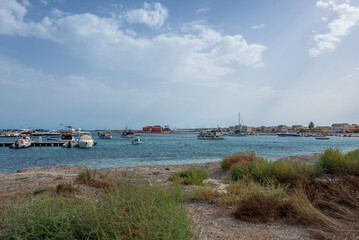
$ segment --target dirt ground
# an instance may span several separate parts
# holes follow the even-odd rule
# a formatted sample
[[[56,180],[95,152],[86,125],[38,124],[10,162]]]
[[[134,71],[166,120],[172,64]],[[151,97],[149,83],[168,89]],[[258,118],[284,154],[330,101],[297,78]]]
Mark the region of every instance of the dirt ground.
[[[310,235],[303,227],[283,224],[257,224],[244,222],[236,219],[228,212],[214,204],[193,201],[193,202],[186,203],[186,207],[192,218],[195,227],[200,233],[200,239],[311,239]],[[41,191],[47,188],[54,188],[61,183],[69,183],[81,188],[75,181],[80,171],[87,168],[86,166],[60,166],[51,168],[37,167],[27,167],[22,169],[15,173],[0,174],[0,206],[6,207],[6,202],[13,199],[20,198],[25,195],[32,194],[37,191]],[[220,161],[214,161],[197,164],[175,165],[140,166],[134,167],[103,168],[95,171],[110,176],[125,177],[136,175],[143,176],[143,180],[152,183],[156,183],[168,185],[173,184],[167,180],[171,173],[186,169],[190,166],[202,166],[210,171],[210,178],[217,182],[222,182],[224,173],[220,167]],[[294,157],[286,157],[290,162],[293,158],[307,162],[312,162],[320,155],[314,154],[308,154],[306,155],[298,155]]]

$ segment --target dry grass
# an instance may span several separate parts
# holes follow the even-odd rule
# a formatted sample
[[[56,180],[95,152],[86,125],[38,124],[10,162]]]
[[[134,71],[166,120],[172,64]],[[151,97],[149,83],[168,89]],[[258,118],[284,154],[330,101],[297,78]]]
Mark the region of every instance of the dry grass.
[[[110,180],[106,178],[101,177],[101,175],[97,176],[97,174],[96,170],[86,169],[87,170],[82,170],[80,171],[76,180],[80,183],[83,184],[93,187],[98,188],[108,188],[110,185]]]
[[[253,152],[249,153],[245,152],[239,152],[225,157],[224,158],[221,163],[221,168],[224,170],[229,170],[232,166],[237,165],[241,165],[246,166],[250,164],[253,160],[257,158],[256,154]]]
[[[66,196],[70,196],[79,190],[77,190],[77,189],[72,186],[74,185],[64,183],[62,184],[60,184],[56,186],[56,193],[60,195]]]

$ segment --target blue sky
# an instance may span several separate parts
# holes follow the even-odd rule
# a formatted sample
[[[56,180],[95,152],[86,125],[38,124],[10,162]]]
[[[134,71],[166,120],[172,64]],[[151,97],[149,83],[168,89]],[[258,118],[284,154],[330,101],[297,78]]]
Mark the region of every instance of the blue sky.
[[[61,123],[89,129],[106,127],[116,129],[127,126],[135,129],[147,125],[169,125],[176,128],[226,126],[237,124],[237,113],[241,112],[245,124],[250,126],[288,124],[308,124],[311,120],[320,125],[327,125],[336,122],[358,123],[359,55],[359,0],[286,1],[282,0],[270,1],[261,0],[245,1],[136,1],[96,0],[89,1],[71,0],[0,0],[0,108],[1,128],[58,128]]]

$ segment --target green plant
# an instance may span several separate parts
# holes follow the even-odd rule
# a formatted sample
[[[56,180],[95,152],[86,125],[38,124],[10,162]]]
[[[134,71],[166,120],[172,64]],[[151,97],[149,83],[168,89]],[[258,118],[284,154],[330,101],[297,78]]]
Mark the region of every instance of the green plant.
[[[194,237],[194,231],[191,225],[191,221],[182,203],[187,199],[185,193],[178,187],[167,188],[145,185],[138,182],[127,182],[123,181],[112,185],[107,189],[101,190],[95,194],[88,193],[79,199],[74,196],[66,198],[60,195],[44,194],[27,199],[21,204],[13,203],[3,212],[0,221],[0,235],[2,239],[128,239],[190,239]]]
[[[177,184],[182,184],[189,185],[191,184],[198,185],[202,184],[203,180],[208,178],[209,176],[209,172],[205,168],[201,168],[191,167],[192,168],[175,173],[172,174],[167,180],[172,181]]]
[[[193,200],[203,201],[213,203],[217,202],[216,201],[216,200],[219,196],[218,192],[213,188],[209,186],[203,186],[205,187],[200,187],[195,189],[190,192],[188,197]]]
[[[352,174],[359,175],[359,150],[352,151],[344,155],[337,149],[333,149],[331,148],[324,151],[324,152],[317,161],[314,166],[314,176],[318,177],[327,174]]]

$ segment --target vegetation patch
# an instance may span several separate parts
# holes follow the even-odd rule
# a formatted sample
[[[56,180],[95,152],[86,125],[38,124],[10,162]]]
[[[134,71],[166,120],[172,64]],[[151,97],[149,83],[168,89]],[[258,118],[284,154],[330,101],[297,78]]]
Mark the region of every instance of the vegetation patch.
[[[110,179],[109,179],[105,177],[100,174],[98,178],[97,176],[97,172],[90,169],[85,169],[87,170],[81,170],[78,175],[77,180],[78,182],[92,187],[101,188],[108,188],[110,185]]]
[[[221,163],[221,168],[224,170],[229,170],[232,166],[237,165],[247,166],[248,165],[255,159],[257,158],[256,154],[253,152],[249,153],[245,152],[240,152],[224,157]]]
[[[209,172],[207,169],[200,167],[201,168],[192,167],[190,168],[173,174],[167,179],[177,184],[182,184],[189,185],[193,184],[194,185],[200,185],[204,182],[202,181],[206,179],[209,177]]]
[[[359,175],[359,150],[352,151],[345,154],[341,153],[338,149],[331,149],[324,150],[324,152],[317,161],[314,166],[314,175],[317,177],[323,176],[325,174],[344,174]]]
[[[252,161],[248,164],[243,165],[242,163],[238,163],[232,166],[229,171],[228,175],[231,180],[236,181],[246,179],[251,179],[260,182],[287,182],[294,181],[305,178],[311,176],[312,172],[311,168],[303,163],[295,162],[288,162],[279,160],[277,161],[269,161],[259,157],[257,157]]]
[[[187,195],[178,187],[168,188],[161,188],[157,186],[151,186],[133,182],[127,182],[123,181],[99,191],[95,194],[87,193],[87,195],[80,198],[74,196],[70,197],[45,193],[36,197],[28,198],[23,204],[10,204],[2,213],[0,220],[0,235],[2,239],[191,239],[195,237],[191,222],[183,205]]]

